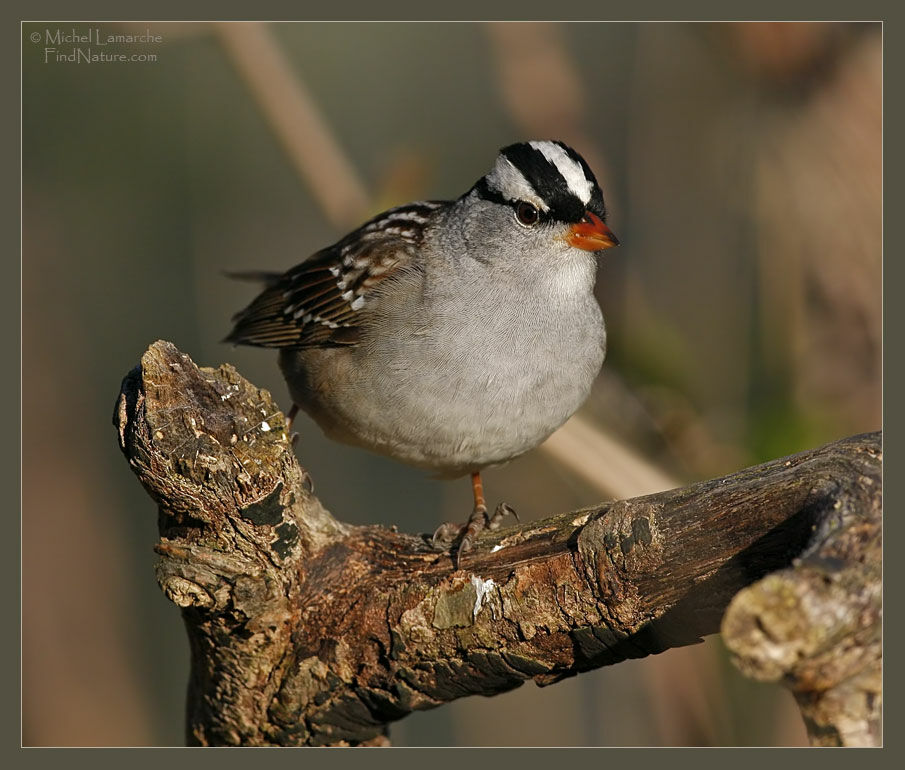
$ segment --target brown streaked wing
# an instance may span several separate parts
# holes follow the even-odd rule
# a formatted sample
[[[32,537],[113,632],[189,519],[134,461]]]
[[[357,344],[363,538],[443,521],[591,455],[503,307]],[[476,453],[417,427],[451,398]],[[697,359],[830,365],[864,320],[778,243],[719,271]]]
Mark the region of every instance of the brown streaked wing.
[[[309,260],[290,270],[264,291],[245,309],[234,317],[235,327],[226,340],[233,343],[276,348],[300,346],[354,344],[358,340],[357,329],[361,310],[380,283],[402,265],[411,262],[413,246],[411,241],[395,233],[377,232],[363,233],[359,231],[358,236],[317,253]]]

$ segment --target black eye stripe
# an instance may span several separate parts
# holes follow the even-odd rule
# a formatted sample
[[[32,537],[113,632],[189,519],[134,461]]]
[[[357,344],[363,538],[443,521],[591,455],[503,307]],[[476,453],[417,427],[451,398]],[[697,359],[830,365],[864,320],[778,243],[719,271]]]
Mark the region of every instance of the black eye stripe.
[[[507,199],[498,191],[489,185],[486,177],[482,177],[474,186],[472,189],[475,190],[482,199],[506,205],[510,205],[514,202]]]

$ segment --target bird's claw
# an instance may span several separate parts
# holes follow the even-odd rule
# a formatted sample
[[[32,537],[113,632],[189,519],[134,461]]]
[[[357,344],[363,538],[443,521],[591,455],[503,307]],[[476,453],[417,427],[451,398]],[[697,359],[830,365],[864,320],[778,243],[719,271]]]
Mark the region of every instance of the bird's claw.
[[[461,557],[472,549],[473,543],[484,529],[492,531],[500,528],[503,519],[509,514],[519,520],[517,513],[512,507],[505,503],[500,503],[492,515],[489,515],[485,506],[476,506],[468,520],[465,524],[455,524],[448,522],[440,525],[431,538],[431,544],[437,550],[445,551],[449,549],[456,569],[459,568]]]
[[[493,515],[489,518],[487,526],[490,531],[495,530],[499,528],[504,518],[509,515],[513,516],[517,522],[521,522],[515,509],[505,502],[500,502],[495,510]]]
[[[435,531],[430,539],[431,544],[436,550],[443,551],[449,548],[464,528],[464,525],[450,523],[449,521],[440,525]]]

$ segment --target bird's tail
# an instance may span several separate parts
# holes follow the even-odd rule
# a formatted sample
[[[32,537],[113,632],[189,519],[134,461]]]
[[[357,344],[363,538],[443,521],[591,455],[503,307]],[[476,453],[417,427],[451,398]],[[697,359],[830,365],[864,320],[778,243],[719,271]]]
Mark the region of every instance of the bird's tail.
[[[279,280],[282,275],[280,272],[252,270],[242,271],[221,270],[222,274],[231,279],[255,283],[263,284],[267,287],[271,287]]]

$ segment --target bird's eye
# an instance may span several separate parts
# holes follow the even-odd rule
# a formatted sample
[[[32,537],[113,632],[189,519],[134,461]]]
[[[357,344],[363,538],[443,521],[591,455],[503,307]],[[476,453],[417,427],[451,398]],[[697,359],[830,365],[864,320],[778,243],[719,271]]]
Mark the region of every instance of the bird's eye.
[[[516,217],[521,224],[527,226],[531,226],[537,223],[539,216],[538,209],[530,203],[525,201],[519,201],[516,207]]]

